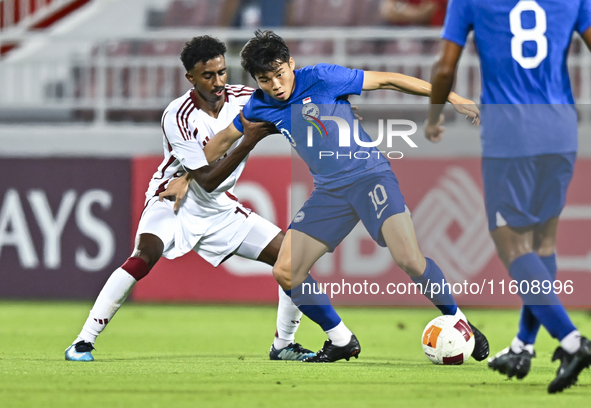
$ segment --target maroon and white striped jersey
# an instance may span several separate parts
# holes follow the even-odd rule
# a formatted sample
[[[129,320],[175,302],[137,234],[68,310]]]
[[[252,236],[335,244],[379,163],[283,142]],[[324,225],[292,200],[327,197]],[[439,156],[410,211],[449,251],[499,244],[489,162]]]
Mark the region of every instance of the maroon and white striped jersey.
[[[203,149],[210,139],[229,125],[249,99],[254,89],[241,85],[226,85],[226,91],[225,102],[217,118],[213,118],[200,109],[194,94],[195,90],[191,89],[181,97],[171,102],[165,110],[162,119],[164,159],[150,181],[146,196],[146,201],[164,191],[169,181],[184,174],[185,168],[194,170],[208,165]],[[228,178],[213,192],[207,193],[193,180],[190,185],[186,200],[195,200],[202,209],[202,213],[193,215],[211,215],[235,206],[236,200],[232,193],[234,187],[244,168],[248,155]],[[228,151],[229,153],[242,141],[241,137]]]

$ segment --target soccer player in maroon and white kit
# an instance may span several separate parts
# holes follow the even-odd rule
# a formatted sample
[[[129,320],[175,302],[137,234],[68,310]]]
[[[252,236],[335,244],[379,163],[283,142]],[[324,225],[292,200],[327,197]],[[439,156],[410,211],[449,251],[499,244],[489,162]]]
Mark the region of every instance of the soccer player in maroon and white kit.
[[[193,250],[215,267],[233,254],[274,265],[284,236],[279,228],[242,205],[231,192],[243,170],[249,153],[260,139],[277,131],[274,125],[267,123],[251,123],[244,120],[245,136],[234,144],[225,157],[213,163],[209,163],[203,149],[211,137],[228,126],[250,98],[253,88],[226,84],[225,45],[213,37],[201,36],[187,42],[181,54],[181,59],[187,71],[186,77],[194,87],[182,96],[169,104],[162,117],[164,159],[150,181],[146,196],[145,207],[138,225],[135,248],[130,258],[111,275],[99,295],[79,335],[65,353],[66,361],[93,361],[92,352],[96,338],[111,320],[137,282],[148,274],[160,257],[174,259]],[[279,302],[276,334],[269,357],[278,360],[300,360],[315,354],[295,343],[294,336],[302,314],[283,290],[279,290]],[[170,182],[187,173],[193,178],[182,204],[161,198]]]

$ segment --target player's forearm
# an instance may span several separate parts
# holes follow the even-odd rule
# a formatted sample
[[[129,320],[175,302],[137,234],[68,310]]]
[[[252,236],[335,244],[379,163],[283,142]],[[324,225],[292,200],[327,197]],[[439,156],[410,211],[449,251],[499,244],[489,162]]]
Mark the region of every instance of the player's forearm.
[[[370,87],[374,89],[388,89],[410,94],[424,96],[429,96],[431,91],[431,85],[427,82],[420,79],[397,73],[381,73],[380,78],[379,76],[377,86]],[[363,89],[366,90],[373,90],[371,89]]]
[[[225,154],[230,148],[243,134],[235,128],[233,124],[230,124],[227,128],[217,133],[207,144],[204,149],[204,151],[206,158],[209,163],[213,163]]]
[[[442,66],[439,61],[435,63],[432,71],[432,75],[431,79],[432,87],[430,98],[431,104],[428,120],[430,124],[434,124],[438,122],[444,105],[448,99],[452,104],[456,98],[460,97],[451,91],[453,85],[455,72]]]
[[[189,170],[189,172],[198,184],[208,193],[213,191],[217,188],[231,175],[253,148],[255,144],[241,143],[225,158],[209,165],[196,170]]]
[[[586,44],[590,52],[591,50],[591,28],[589,28],[581,35],[583,40]]]
[[[387,89],[394,90],[405,93],[422,96],[431,97],[432,91],[432,84],[418,78],[396,73],[377,73],[371,72],[368,81],[364,83],[364,90]],[[459,102],[460,96],[452,92],[448,92],[449,96],[443,99],[443,104],[447,101],[454,103]]]

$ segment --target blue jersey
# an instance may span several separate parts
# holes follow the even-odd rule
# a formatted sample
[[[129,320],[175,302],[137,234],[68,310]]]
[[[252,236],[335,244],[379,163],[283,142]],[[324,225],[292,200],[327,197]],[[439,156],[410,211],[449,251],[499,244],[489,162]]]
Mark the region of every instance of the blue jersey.
[[[388,161],[375,147],[365,147],[355,141],[354,137],[355,129],[358,124],[347,98],[348,94],[361,94],[364,75],[362,70],[355,70],[336,65],[320,64],[295,70],[295,87],[288,101],[277,101],[259,89],[255,91],[243,110],[244,118],[253,121],[268,121],[274,123],[308,166],[317,186],[328,188],[338,188],[351,184],[361,177],[391,168]],[[372,138],[358,125],[358,139],[362,142],[372,142]],[[345,135],[350,143],[344,143],[339,130],[344,129],[348,126],[349,134]],[[238,130],[244,131],[240,120],[236,117],[233,123]],[[347,125],[338,125],[339,120],[327,119],[328,116],[341,119]]]
[[[591,0],[450,0],[442,37],[464,47],[469,32],[473,29],[475,42],[481,62],[482,90],[481,101],[484,105],[482,113],[482,133],[483,153],[484,157],[514,157],[573,152],[577,149],[576,115],[566,61],[569,45],[574,31],[582,33],[591,27]],[[491,104],[503,105],[492,108]]]

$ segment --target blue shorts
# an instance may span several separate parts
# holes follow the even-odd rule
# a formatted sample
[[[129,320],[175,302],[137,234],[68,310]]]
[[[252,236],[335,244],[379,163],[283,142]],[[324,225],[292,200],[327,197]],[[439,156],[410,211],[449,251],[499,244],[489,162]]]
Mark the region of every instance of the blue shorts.
[[[489,228],[490,231],[505,225],[518,228],[542,224],[551,219],[559,216],[565,204],[567,189],[573,174],[576,153],[533,156],[507,159],[501,158],[482,158],[482,172],[484,188],[484,196]]]
[[[403,196],[399,188],[398,180],[392,171],[379,172],[360,179],[348,186],[330,190],[317,187],[294,218],[289,228],[302,232],[326,244],[331,253],[361,220],[372,238],[382,247],[386,245],[380,230],[384,221],[392,215],[405,212],[406,208]]]

